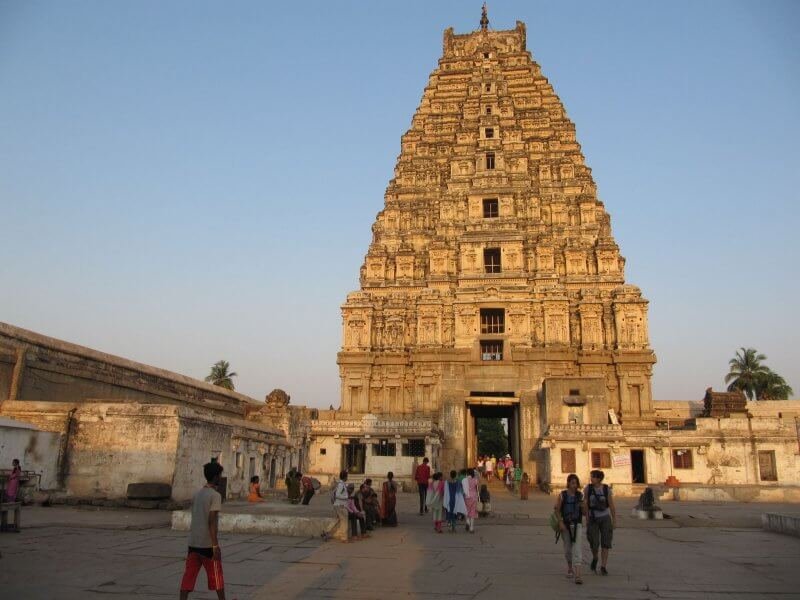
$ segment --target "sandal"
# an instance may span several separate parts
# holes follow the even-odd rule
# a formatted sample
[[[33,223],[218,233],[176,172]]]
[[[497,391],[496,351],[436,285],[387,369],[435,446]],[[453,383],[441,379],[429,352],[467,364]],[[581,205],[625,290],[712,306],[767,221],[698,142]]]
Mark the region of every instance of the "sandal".
[[[579,585],[583,584],[583,581],[581,577],[579,576],[578,575],[575,579],[575,583]]]

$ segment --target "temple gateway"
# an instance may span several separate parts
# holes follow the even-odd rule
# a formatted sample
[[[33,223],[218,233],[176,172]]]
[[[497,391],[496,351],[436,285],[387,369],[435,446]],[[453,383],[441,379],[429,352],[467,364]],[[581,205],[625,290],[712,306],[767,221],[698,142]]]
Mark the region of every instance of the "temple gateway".
[[[575,470],[585,475],[592,466],[605,468],[623,493],[636,483],[663,480],[672,473],[668,428],[694,435],[701,403],[662,403],[659,417],[651,395],[651,374],[656,358],[648,339],[647,299],[624,279],[625,261],[613,236],[610,221],[563,104],[527,48],[524,22],[511,30],[491,31],[485,13],[478,30],[464,35],[445,30],[442,56],[431,74],[409,129],[401,138],[401,152],[372,229],[373,236],[360,272],[360,289],[349,294],[342,308],[342,347],[338,355],[342,400],[339,411],[322,411],[312,426],[312,468],[323,475],[345,467],[354,473],[383,477],[388,469],[407,481],[421,456],[429,456],[440,470],[475,465],[477,452],[476,418],[507,417],[510,451],[516,463],[544,487]],[[680,452],[703,452],[696,434]]]

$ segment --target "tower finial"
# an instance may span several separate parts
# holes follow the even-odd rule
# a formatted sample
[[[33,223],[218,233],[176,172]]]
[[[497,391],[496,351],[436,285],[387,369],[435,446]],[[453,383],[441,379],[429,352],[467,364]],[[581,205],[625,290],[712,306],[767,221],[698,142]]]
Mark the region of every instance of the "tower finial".
[[[487,31],[489,23],[487,12],[487,6],[485,1],[482,6],[482,14],[480,22],[481,30],[483,31]]]

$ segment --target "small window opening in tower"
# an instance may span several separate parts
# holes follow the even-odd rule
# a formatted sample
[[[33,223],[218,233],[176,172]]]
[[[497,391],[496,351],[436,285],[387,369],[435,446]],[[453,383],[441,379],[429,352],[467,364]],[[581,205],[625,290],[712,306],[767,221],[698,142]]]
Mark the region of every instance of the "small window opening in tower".
[[[503,358],[503,340],[480,340],[481,360],[486,361],[501,361]]]
[[[490,53],[488,52],[484,52],[483,54],[483,58],[485,59],[489,59],[490,57]]]
[[[488,139],[493,139],[494,137],[494,128],[488,127],[486,128],[485,129],[485,138]]]
[[[485,110],[485,114],[487,115],[491,115],[492,113],[492,107],[490,106],[486,106]]]
[[[492,88],[491,84],[490,83],[486,83],[488,84],[485,84],[485,91],[490,92]]]
[[[495,169],[495,153],[493,152],[490,152],[486,153],[486,168],[487,170],[491,170]]]
[[[484,251],[484,257],[485,273],[501,273],[501,252],[500,248],[486,248]]]
[[[497,218],[499,215],[499,204],[498,199],[495,198],[491,199],[483,199],[483,214],[484,218]]]
[[[504,309],[480,309],[481,334],[501,334],[505,332],[504,327]]]

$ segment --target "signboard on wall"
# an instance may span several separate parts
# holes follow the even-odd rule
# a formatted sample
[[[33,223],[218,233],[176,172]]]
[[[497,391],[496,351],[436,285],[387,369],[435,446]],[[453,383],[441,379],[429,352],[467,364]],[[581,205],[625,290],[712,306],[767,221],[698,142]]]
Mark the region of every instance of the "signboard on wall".
[[[631,459],[630,454],[626,453],[622,454],[616,454],[612,455],[612,467],[616,468],[621,467],[627,467],[631,465]]]

